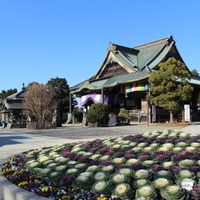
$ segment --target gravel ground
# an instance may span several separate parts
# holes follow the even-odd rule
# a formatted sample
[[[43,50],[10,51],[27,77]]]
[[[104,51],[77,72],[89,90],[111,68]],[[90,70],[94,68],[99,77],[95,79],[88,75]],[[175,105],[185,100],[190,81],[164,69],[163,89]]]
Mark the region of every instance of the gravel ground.
[[[99,127],[87,127],[79,125],[67,125],[59,128],[53,129],[38,130],[20,129],[2,129],[0,130],[0,134],[3,132],[23,133],[34,134],[44,136],[56,137],[60,138],[73,139],[84,139],[107,138],[121,136],[127,135],[145,133],[143,132],[162,131],[171,129],[174,130],[182,130],[187,125],[175,125],[171,126],[167,125],[161,125],[155,124],[147,126],[146,124],[131,124],[133,125],[121,126]]]

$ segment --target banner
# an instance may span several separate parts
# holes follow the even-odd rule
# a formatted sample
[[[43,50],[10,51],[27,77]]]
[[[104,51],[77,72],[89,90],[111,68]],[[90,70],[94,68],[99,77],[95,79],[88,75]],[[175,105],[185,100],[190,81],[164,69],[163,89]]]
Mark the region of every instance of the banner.
[[[190,105],[189,104],[185,104],[184,107],[184,118],[185,122],[190,122],[191,121],[190,118]]]
[[[121,93],[127,93],[139,91],[146,91],[145,84],[146,83],[132,83],[134,84],[126,85],[122,85],[121,88]]]

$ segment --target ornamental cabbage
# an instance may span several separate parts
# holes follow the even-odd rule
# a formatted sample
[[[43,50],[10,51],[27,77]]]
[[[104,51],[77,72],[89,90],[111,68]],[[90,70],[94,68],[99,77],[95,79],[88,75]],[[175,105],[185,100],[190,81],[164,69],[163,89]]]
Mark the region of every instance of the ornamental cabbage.
[[[125,165],[130,166],[133,164],[138,163],[139,163],[139,160],[137,159],[132,158],[132,159],[127,160],[127,163],[126,161]]]
[[[157,196],[155,190],[153,186],[149,185],[146,185],[141,187],[136,190],[136,199],[142,198],[142,197],[146,200],[151,200],[155,198]]]
[[[195,160],[189,159],[186,159],[179,161],[178,165],[182,168],[187,168],[193,166],[195,166],[196,162]]]
[[[44,166],[50,165],[49,164],[54,162],[54,160],[49,160],[51,159],[48,160],[44,162],[43,163]]]
[[[163,162],[162,164],[163,168],[168,169],[174,166],[176,164],[172,161],[166,161],[168,162]]]
[[[189,145],[192,147],[199,148],[200,147],[200,143],[198,142],[193,142]]]
[[[49,176],[50,180],[53,181],[57,181],[61,178],[62,174],[61,172],[51,172]]]
[[[89,166],[86,170],[86,171],[91,172],[95,172],[99,171],[100,167],[101,166],[94,165]]]
[[[106,166],[102,166],[101,169],[103,172],[112,173],[116,170],[115,169],[113,165],[110,165]]]
[[[181,180],[186,178],[195,179],[195,174],[192,172],[188,170],[180,170],[179,173],[178,171],[176,175],[177,179],[181,179]]]
[[[107,181],[100,180],[102,181],[98,181],[93,184],[91,191],[92,193],[103,194],[109,194],[110,192],[110,183]]]
[[[70,160],[70,162],[69,160],[67,164],[69,168],[71,168],[75,166],[75,165],[79,163],[76,161]]]
[[[129,168],[122,168],[117,171],[117,172],[124,175],[131,176],[133,175],[133,170]]]
[[[55,166],[55,171],[60,172],[64,171],[65,169],[66,171],[67,166],[65,165],[60,165],[56,167]]]
[[[171,179],[172,177],[172,175],[170,171],[165,170],[162,170],[155,172],[154,177],[157,178],[162,178]]]
[[[151,147],[145,147],[144,146],[143,151],[148,152],[152,152],[153,148]]]
[[[43,177],[45,177],[49,175],[51,171],[51,169],[49,168],[42,168],[44,169],[40,169],[39,174]]]
[[[101,156],[101,154],[94,154],[91,156],[89,157],[94,160],[98,160]]]
[[[126,162],[126,159],[122,157],[120,158],[114,158],[112,161],[113,163],[118,164],[122,164]]]
[[[149,167],[155,164],[155,161],[153,160],[146,160],[142,162],[142,165],[146,167]]]
[[[188,146],[189,145],[185,142],[178,142],[176,145],[176,147],[184,147],[184,148]]]
[[[171,185],[166,187],[162,189],[161,190],[161,196],[167,200],[184,200],[188,199],[188,194],[186,190],[184,189],[179,185]]]
[[[151,182],[147,179],[137,179],[139,180],[135,180],[133,183],[133,185],[136,189],[137,188],[141,187],[145,185],[149,185],[150,183]]]
[[[155,180],[154,180],[153,184],[154,188],[160,189],[165,187],[171,184],[172,182],[168,180],[165,178],[159,178]]]
[[[192,153],[196,151],[197,149],[197,148],[190,146],[189,146],[185,148],[185,151],[191,152]]]
[[[172,149],[174,146],[174,144],[172,143],[166,143],[161,146],[163,147],[167,147],[168,149]]]
[[[178,147],[174,147],[172,150],[174,153],[178,153],[184,150],[182,147],[176,146]]]
[[[116,173],[112,175],[110,179],[110,180],[113,184],[117,184],[122,183],[129,182],[130,180],[128,176],[121,174]]]
[[[152,176],[151,175],[149,171],[144,169],[140,169],[140,170],[135,171],[134,176],[135,179],[148,179]]]
[[[143,148],[149,144],[145,142],[141,142],[139,143],[138,143],[137,147],[142,147]]]
[[[94,175],[94,179],[97,181],[103,180],[107,180],[108,178],[108,174],[104,172],[98,172]]]
[[[100,162],[101,161],[109,160],[110,159],[110,155],[105,155],[101,157],[99,157]]]
[[[130,185],[126,183],[119,183],[121,184],[117,184],[112,190],[112,195],[115,196],[119,197],[122,196],[132,197],[133,195],[133,191]]]
[[[132,150],[136,152],[139,152],[144,148],[140,147],[136,147],[138,146],[132,148]]]
[[[66,171],[66,175],[72,175],[72,176],[77,174],[78,173],[78,169],[74,168],[71,168]]]
[[[54,169],[57,165],[57,163],[49,163],[51,164],[47,165],[47,168]]]
[[[92,183],[93,183],[92,178],[91,176],[82,176],[80,175],[73,181],[72,186],[75,188],[79,188],[88,189],[90,188]]]

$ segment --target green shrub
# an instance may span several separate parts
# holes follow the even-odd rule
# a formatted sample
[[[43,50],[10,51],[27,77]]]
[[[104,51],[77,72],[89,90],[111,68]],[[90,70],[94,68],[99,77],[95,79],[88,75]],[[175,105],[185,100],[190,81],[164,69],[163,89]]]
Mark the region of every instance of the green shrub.
[[[125,108],[120,108],[120,111],[118,115],[118,123],[120,124],[129,123],[129,121],[131,118],[127,112],[126,112]]]
[[[107,105],[100,103],[96,104],[92,104],[87,114],[87,121],[90,123],[97,123],[97,126],[107,125],[109,120],[109,110]]]

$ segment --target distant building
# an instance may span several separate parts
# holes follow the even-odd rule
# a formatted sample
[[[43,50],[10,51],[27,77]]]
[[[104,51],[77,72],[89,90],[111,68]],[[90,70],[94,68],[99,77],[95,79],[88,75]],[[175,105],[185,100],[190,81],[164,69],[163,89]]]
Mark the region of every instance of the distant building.
[[[24,112],[27,108],[24,102],[24,98],[26,93],[26,90],[24,86],[23,86],[22,90],[7,97],[2,103],[1,112],[2,116],[1,117],[1,122],[3,123],[4,127],[6,123],[7,127],[11,128],[15,127],[16,128],[22,128],[26,127],[26,116],[24,113]]]
[[[139,122],[150,120],[150,122],[154,122],[169,121],[169,116],[168,111],[165,111],[157,106],[153,105],[150,105],[146,98],[147,93],[150,87],[148,81],[151,71],[158,68],[159,63],[166,61],[171,56],[184,63],[178,51],[172,36],[166,38],[131,48],[126,47],[110,43],[107,52],[107,54],[103,63],[97,72],[93,77],[78,84],[70,88],[70,92],[80,98],[81,105],[87,107],[94,103],[103,103],[109,105],[113,114],[118,114],[120,108],[125,108],[131,116],[131,120]],[[200,78],[192,77],[190,81],[194,88],[193,98],[191,104],[194,116],[198,117],[195,113],[197,110],[197,95],[200,90]]]

